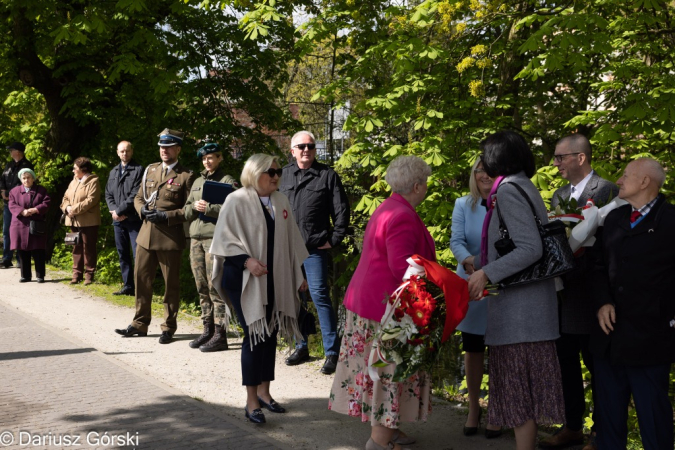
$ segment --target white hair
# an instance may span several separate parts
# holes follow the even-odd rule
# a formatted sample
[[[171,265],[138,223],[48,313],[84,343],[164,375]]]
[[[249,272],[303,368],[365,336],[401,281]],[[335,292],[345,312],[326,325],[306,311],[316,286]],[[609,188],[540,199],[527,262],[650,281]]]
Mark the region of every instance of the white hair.
[[[291,148],[293,148],[294,143],[296,139],[297,138],[302,135],[306,135],[310,137],[313,143],[317,142],[314,136],[311,132],[304,130],[303,130],[294,134],[291,139]]]
[[[651,180],[653,180],[660,190],[661,189],[666,179],[666,174],[664,169],[659,162],[651,158],[642,157],[633,161],[641,168],[645,175],[649,176]]]
[[[400,156],[394,159],[389,165],[385,175],[385,179],[395,193],[402,194],[409,194],[412,190],[415,183],[422,184],[426,184],[427,179],[431,173],[431,168],[425,161],[418,157],[412,156]]]
[[[240,176],[240,180],[243,187],[247,188],[252,187],[257,190],[259,189],[259,178],[263,172],[267,171],[271,167],[274,162],[279,166],[279,157],[265,154],[253,154],[246,162]]]

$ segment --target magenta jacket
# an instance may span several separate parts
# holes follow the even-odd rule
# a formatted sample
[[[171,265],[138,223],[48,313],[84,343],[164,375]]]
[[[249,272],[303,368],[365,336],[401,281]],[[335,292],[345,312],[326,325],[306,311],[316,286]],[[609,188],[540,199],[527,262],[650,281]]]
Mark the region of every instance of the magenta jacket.
[[[366,319],[380,321],[385,311],[385,300],[402,282],[402,278],[408,266],[406,259],[414,254],[418,254],[429,260],[436,261],[435,244],[425,225],[412,206],[400,195],[395,193],[379,206],[371,217],[366,227],[360,261],[347,289],[344,304],[347,309]]]

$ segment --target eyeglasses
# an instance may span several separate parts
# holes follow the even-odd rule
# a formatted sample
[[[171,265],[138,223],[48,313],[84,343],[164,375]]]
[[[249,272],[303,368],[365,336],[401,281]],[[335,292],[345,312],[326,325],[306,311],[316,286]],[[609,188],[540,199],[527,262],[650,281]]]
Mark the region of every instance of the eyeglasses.
[[[566,156],[573,155],[577,155],[582,153],[584,152],[572,152],[574,153],[570,153],[559,155],[554,155],[553,157],[555,161],[556,162],[560,163]]]
[[[264,172],[262,172],[268,174],[272,179],[276,174],[276,176],[281,177],[282,175],[283,169],[277,169],[271,168]]]
[[[478,175],[486,173],[487,172],[483,169],[475,169],[474,172],[474,174]]]
[[[293,148],[297,148],[301,150],[310,149],[308,150],[313,150],[316,148],[316,144],[314,143],[310,143],[306,144],[298,144],[293,146]]]

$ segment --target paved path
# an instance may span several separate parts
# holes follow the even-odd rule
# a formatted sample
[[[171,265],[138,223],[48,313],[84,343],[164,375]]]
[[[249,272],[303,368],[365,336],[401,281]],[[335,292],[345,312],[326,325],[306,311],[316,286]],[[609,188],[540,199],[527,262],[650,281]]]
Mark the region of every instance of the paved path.
[[[255,434],[213,408],[201,403],[116,362],[113,358],[40,324],[34,319],[0,304],[0,434],[0,445],[9,448],[71,448],[120,447],[151,449],[239,448],[256,449],[287,448],[262,435]]]
[[[175,343],[158,345],[161,320],[153,319],[147,338],[121,338],[112,329],[128,326],[133,314],[132,308],[116,306],[89,294],[86,288],[74,288],[52,280],[70,278],[47,272],[47,283],[19,283],[17,268],[0,271],[0,450],[4,431],[9,431],[18,445],[21,430],[44,435],[48,442],[30,446],[12,446],[8,448],[95,448],[85,441],[89,431],[139,439],[126,448],[156,449],[222,449],[291,448],[301,450],[361,450],[369,437],[370,427],[353,418],[327,411],[327,401],[333,379],[318,372],[323,361],[316,360],[293,368],[283,365],[284,354],[278,353],[272,390],[273,397],[289,410],[285,415],[266,413],[268,423],[262,427],[251,424],[244,417],[245,390],[241,385],[239,339],[230,339],[230,351],[205,354],[188,347],[187,343],[200,332],[199,328],[180,320]],[[405,424],[403,430],[419,439],[411,450],[438,450],[511,449],[515,447],[512,433],[488,441],[481,434],[468,438],[461,435],[465,416],[456,404],[435,400],[433,413],[426,423]],[[49,431],[53,439],[67,435],[80,436],[79,447],[65,445],[48,446]],[[100,448],[125,447],[105,440],[98,443]]]

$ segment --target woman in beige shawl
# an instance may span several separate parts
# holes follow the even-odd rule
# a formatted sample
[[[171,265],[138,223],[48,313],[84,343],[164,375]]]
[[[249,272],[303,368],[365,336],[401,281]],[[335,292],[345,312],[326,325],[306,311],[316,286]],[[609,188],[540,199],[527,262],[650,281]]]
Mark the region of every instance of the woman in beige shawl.
[[[274,378],[277,332],[289,343],[293,337],[301,338],[297,322],[300,301],[298,291],[307,290],[307,283],[302,272],[302,262],[309,256],[286,196],[276,191],[282,171],[279,166],[277,157],[261,154],[250,156],[245,165],[240,178],[243,187],[228,196],[219,214],[210,253],[223,258],[221,283],[214,282],[230,300],[244,332],[241,358],[243,382],[247,390],[246,417],[253,423],[266,423],[261,406],[272,412],[281,413],[286,411],[270,395],[270,383]]]

